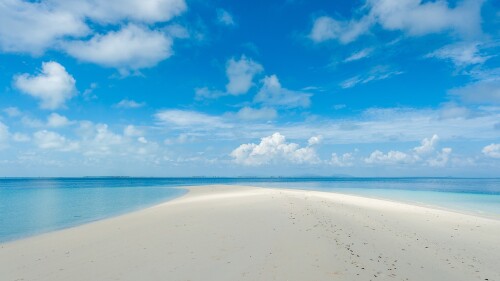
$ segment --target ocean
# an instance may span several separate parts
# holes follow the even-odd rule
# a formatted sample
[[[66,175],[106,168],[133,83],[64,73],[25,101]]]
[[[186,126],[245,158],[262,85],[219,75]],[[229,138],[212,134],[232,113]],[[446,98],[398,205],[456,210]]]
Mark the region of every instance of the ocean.
[[[0,178],[0,243],[79,225],[98,220],[115,216],[150,206],[181,196],[186,192],[181,186],[216,184],[236,184],[266,187],[300,189],[342,193],[398,201],[473,214],[490,218],[500,219],[500,179],[442,178],[128,178]]]

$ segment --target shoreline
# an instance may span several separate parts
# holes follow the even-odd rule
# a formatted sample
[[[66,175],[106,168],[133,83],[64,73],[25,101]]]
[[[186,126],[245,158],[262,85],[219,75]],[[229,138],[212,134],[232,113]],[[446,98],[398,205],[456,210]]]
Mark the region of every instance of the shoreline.
[[[254,185],[245,185],[245,187],[268,189],[274,190],[297,191],[307,191],[331,194],[344,195],[351,196],[357,198],[364,198],[394,203],[398,203],[406,205],[425,208],[433,210],[437,210],[485,219],[488,219],[496,221],[500,221],[500,217],[494,215],[482,214],[477,212],[443,207],[443,206],[428,204],[421,202],[407,201],[368,195],[361,195],[353,193],[346,193],[334,191],[324,191],[312,189],[297,189],[277,187],[265,187]],[[181,189],[185,191],[184,193],[174,197],[169,198],[165,201],[159,202],[155,204],[139,207],[121,212],[110,216],[106,216],[90,220],[83,223],[79,223],[74,225],[64,226],[47,231],[43,231],[36,233],[4,241],[0,241],[0,245],[19,241],[57,232],[82,226],[98,222],[116,218],[145,210],[168,203],[188,195],[191,188],[196,188],[209,186],[213,185],[195,185],[191,186],[174,186],[176,187],[166,186],[170,188]],[[216,186],[240,186],[242,185],[224,184],[216,184]]]
[[[500,221],[500,215],[489,213],[485,213],[481,212],[449,207],[441,206],[434,204],[422,202],[401,200],[382,197],[377,196],[361,195],[348,193],[344,193],[333,191],[335,192],[325,192],[330,193],[338,194],[347,195],[355,197],[367,198],[377,200],[390,202],[394,203],[398,203],[425,208],[433,210],[437,210],[469,216],[492,220],[496,221]],[[421,191],[415,190],[411,190],[415,192],[419,192]],[[315,189],[310,191],[316,191]],[[317,192],[322,192],[321,190]],[[436,192],[435,190],[431,192]]]
[[[183,279],[204,280],[207,273],[216,274],[219,280],[265,280],[274,276],[280,279],[305,280],[306,274],[295,271],[305,266],[310,280],[330,280],[333,275],[343,276],[342,281],[376,275],[383,278],[405,276],[411,280],[436,280],[436,276],[456,280],[498,280],[500,273],[495,271],[496,262],[500,257],[499,237],[500,220],[397,202],[353,195],[307,190],[249,187],[229,185],[206,186],[183,186],[188,192],[181,196],[144,209],[65,229],[0,244],[0,262],[8,267],[0,270],[0,280],[13,280],[23,278],[30,280],[86,280],[120,276],[121,280],[138,280],[137,272],[156,272],[150,280]],[[389,259],[403,261],[409,257],[408,264],[391,267]],[[230,275],[221,275],[213,270],[230,269]],[[418,269],[410,264],[418,262],[423,268]],[[193,271],[182,264],[187,264],[199,269]],[[88,276],[89,269],[97,276]],[[465,263],[468,267],[458,268]],[[229,260],[223,263],[223,257]],[[376,256],[369,256],[378,251]]]
[[[181,197],[187,194],[189,190],[182,187],[184,186],[164,186],[170,188],[183,190],[183,193],[177,194],[179,195],[170,196],[165,199],[158,202],[130,207],[129,209],[123,210],[107,215],[103,215],[99,217],[94,217],[84,221],[67,223],[67,224],[47,229],[24,235],[13,237],[15,238],[10,238],[4,241],[0,240],[0,245],[10,243],[43,235],[61,231],[94,223],[101,221],[115,218],[144,210],[159,205],[167,203],[173,200]],[[156,186],[159,187],[165,187],[163,186]]]

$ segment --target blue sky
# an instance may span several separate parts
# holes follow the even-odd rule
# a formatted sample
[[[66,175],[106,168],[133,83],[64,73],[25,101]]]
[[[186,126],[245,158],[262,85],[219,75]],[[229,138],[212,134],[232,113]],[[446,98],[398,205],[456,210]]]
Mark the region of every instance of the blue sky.
[[[177,0],[77,1],[50,0],[32,1],[7,0],[0,3],[0,176],[94,176],[113,175],[148,176],[300,176],[304,175],[401,176],[500,176],[500,3],[492,0],[430,1],[408,0],[324,1],[281,0],[277,1],[221,1]]]

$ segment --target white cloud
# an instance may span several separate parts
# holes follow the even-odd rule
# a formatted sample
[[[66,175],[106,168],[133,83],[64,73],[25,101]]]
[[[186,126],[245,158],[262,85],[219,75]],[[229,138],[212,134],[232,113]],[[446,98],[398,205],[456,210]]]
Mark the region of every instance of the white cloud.
[[[21,133],[14,133],[12,136],[12,140],[14,140],[16,142],[27,142],[31,140],[31,139],[28,135]]]
[[[223,9],[217,9],[217,18],[218,22],[224,25],[229,26],[233,26],[236,24],[234,20],[232,15],[227,11]]]
[[[440,110],[440,118],[445,119],[462,118],[466,118],[470,116],[471,114],[471,109],[470,111],[467,107],[461,106],[459,106],[454,103],[445,103]]]
[[[437,144],[439,139],[438,135],[434,134],[431,138],[424,138],[421,142],[421,146],[416,147],[413,149],[416,154],[421,155],[430,154],[428,153],[434,152],[435,147]]]
[[[56,109],[64,106],[65,102],[71,98],[76,94],[75,80],[66,70],[63,66],[56,62],[51,61],[43,63],[41,73],[36,75],[22,74],[14,77],[14,84],[19,90],[40,100],[40,107],[44,109]]]
[[[305,163],[314,164],[320,161],[316,153],[315,149],[309,146],[303,147],[301,148],[298,144],[286,142],[286,138],[279,133],[274,133],[273,135],[262,138],[260,143],[258,144],[253,143],[243,144],[231,152],[230,156],[234,158],[235,163],[244,165],[257,166],[265,164],[281,162],[289,162],[298,164]]]
[[[485,146],[482,150],[482,152],[485,156],[493,158],[500,158],[500,143],[492,143],[489,145]]]
[[[126,74],[131,70],[137,70],[152,67],[156,65],[161,61],[170,57],[173,53],[172,48],[173,40],[164,33],[156,30],[152,30],[146,27],[134,24],[130,24],[117,31],[111,31],[104,35],[100,34],[93,36],[89,41],[75,41],[64,44],[64,49],[71,55],[82,61],[89,62],[108,67],[117,68],[122,74]]]
[[[467,103],[478,104],[500,104],[500,78],[494,78],[485,80],[477,81],[460,88],[456,88],[449,91],[452,96],[457,96],[463,101]]]
[[[358,21],[339,21],[327,16],[322,16],[315,20],[311,31],[309,35],[310,39],[317,43],[333,39],[338,39],[341,43],[346,44],[351,42],[357,39],[361,35],[367,32],[371,25],[371,19],[367,17],[363,18]]]
[[[53,113],[49,115],[47,119],[47,125],[48,127],[57,128],[66,126],[71,124],[72,123],[67,117],[60,115],[56,113]]]
[[[122,153],[126,153],[123,147],[124,139],[121,135],[114,133],[109,129],[107,124],[94,124],[90,122],[82,122],[80,126],[80,133],[82,137],[83,148],[82,150],[84,155],[91,156],[100,156],[109,155],[115,152],[121,151]]]
[[[84,99],[88,101],[88,100],[97,99],[97,94],[96,96],[93,92],[98,88],[98,84],[96,83],[91,83],[88,88],[83,91],[82,95]]]
[[[417,160],[412,156],[410,155],[400,151],[394,151],[392,150],[385,154],[377,149],[376,151],[372,152],[369,157],[364,159],[365,163],[370,164],[410,164],[415,162]]]
[[[446,31],[451,31],[466,36],[472,36],[480,33],[481,17],[480,11],[483,1],[481,0],[464,0],[457,3],[454,7],[450,7],[448,1],[436,1],[432,2],[419,0],[369,0],[368,3],[371,9],[370,12],[371,16],[376,18],[377,22],[383,27],[388,30],[401,30],[407,32],[409,35],[418,36]]]
[[[281,106],[289,108],[301,107],[306,108],[310,106],[310,100],[311,94],[307,93],[289,90],[282,87],[276,75],[272,75],[270,76],[266,76],[262,81],[263,85],[255,97],[253,102],[260,103],[270,106]]]
[[[355,40],[360,36],[369,32],[372,27],[377,24],[388,30],[395,30],[402,31],[411,36],[420,36],[433,33],[438,33],[449,31],[465,37],[471,37],[476,36],[481,33],[481,15],[480,11],[483,1],[481,0],[464,0],[458,3],[454,7],[450,7],[447,1],[439,1],[403,0],[368,0],[366,5],[359,11],[365,15],[358,19],[352,19],[347,21],[339,20],[326,16],[322,16],[315,19],[313,26],[309,35],[310,39],[317,43],[333,39],[337,40],[343,44],[349,43]]]
[[[195,100],[214,99],[228,95],[242,95],[248,92],[254,84],[253,80],[256,75],[263,71],[262,65],[248,58],[243,54],[239,60],[232,58],[227,61],[226,66],[226,75],[228,79],[228,83],[226,85],[226,91],[214,90],[207,87],[197,88],[195,90]]]
[[[241,127],[243,122],[238,123],[238,119],[223,115],[208,115],[201,112],[202,116],[214,121],[219,126],[201,125],[179,126],[169,122],[165,122],[166,128],[174,128],[182,129],[184,133],[196,132],[198,137],[205,136],[222,137],[227,139],[252,138],[269,135],[278,132],[290,138],[307,140],[311,136],[320,132],[329,144],[353,144],[353,139],[356,144],[398,142],[411,142],[433,136],[428,133],[438,133],[441,141],[455,140],[492,141],[498,139],[498,130],[493,129],[499,127],[500,113],[500,108],[490,107],[469,108],[472,110],[469,116],[456,116],[452,118],[442,118],[442,108],[433,109],[429,108],[420,109],[394,107],[396,108],[371,108],[351,117],[341,118],[317,117],[283,123],[279,122],[258,122],[254,123],[248,122],[244,123],[246,130],[240,130],[236,132],[224,129],[228,127]],[[205,130],[202,134],[199,129]]]
[[[69,11],[58,9],[48,3],[39,1],[3,0],[0,6],[0,50],[7,52],[25,52],[33,54],[41,54],[47,48],[54,46],[57,41],[66,37],[81,36],[88,33],[89,29],[80,16]]]
[[[8,140],[10,135],[9,130],[9,129],[6,125],[1,122],[0,123],[0,148],[3,148],[6,144]]]
[[[435,158],[428,159],[427,162],[431,167],[443,167],[448,163],[450,154],[452,153],[452,149],[450,148],[443,148],[437,155]]]
[[[55,3],[59,9],[69,11],[75,14],[79,14],[94,21],[105,24],[110,23],[118,23],[126,20],[149,23],[164,22],[171,20],[172,18],[181,14],[188,9],[184,0],[133,0],[111,1],[90,0],[78,1],[54,0],[49,1]]]
[[[348,167],[353,166],[354,157],[353,156],[351,153],[345,153],[340,156],[335,153],[332,153],[331,158],[329,162],[330,165],[337,167]]]
[[[135,126],[133,125],[129,125],[125,127],[124,131],[124,135],[128,137],[139,137],[143,136],[144,133],[139,129]]]
[[[345,104],[335,104],[333,107],[333,109],[338,110],[340,110],[345,108],[348,106]]]
[[[192,135],[181,133],[183,134],[179,134],[176,138],[168,138],[164,140],[164,144],[169,145],[179,143],[177,144],[182,144],[190,142],[194,142],[196,139],[196,137]]]
[[[378,150],[371,153],[372,154],[363,161],[368,164],[384,164],[388,165],[397,164],[408,164],[421,163],[426,164],[432,167],[444,167],[449,161],[452,150],[451,148],[446,147],[435,153],[435,149],[439,140],[438,135],[434,135],[430,138],[425,138],[421,141],[421,145],[414,148],[411,152],[407,153],[399,151],[392,150],[385,154]]]
[[[318,136],[313,136],[308,139],[308,145],[311,146],[319,144],[322,142],[323,138],[321,135],[316,135]]]
[[[59,44],[75,38],[80,38],[91,33],[91,26],[100,25],[119,24],[125,22],[132,22],[138,24],[151,24],[168,21],[187,10],[187,6],[184,0],[135,0],[113,1],[86,0],[80,1],[51,0],[39,1],[5,0],[0,7],[0,50],[7,52],[25,52],[37,55],[43,53],[46,49],[59,47]]]
[[[86,159],[94,160],[99,159],[107,159],[110,157],[123,157],[129,160],[131,156],[138,156],[134,161],[155,161],[156,157],[160,152],[156,143],[148,140],[142,135],[143,131],[138,129],[135,125],[129,125],[125,127],[122,134],[116,133],[111,130],[107,124],[97,124],[87,121],[82,121],[76,133],[80,138],[80,151]]]
[[[215,128],[228,128],[232,126],[225,122],[221,117],[208,115],[194,111],[184,110],[163,110],[158,112],[154,115],[160,124],[168,125],[172,125],[180,127],[190,127],[196,129],[206,128],[210,129]]]
[[[372,68],[366,73],[352,77],[341,82],[340,85],[341,88],[345,89],[354,87],[360,84],[365,84],[373,81],[384,80],[404,73],[401,71],[391,69],[391,67],[384,65],[380,65]]]
[[[116,106],[118,108],[122,108],[126,109],[139,108],[144,106],[146,104],[143,102],[137,102],[133,100],[125,99],[124,99],[117,103]]]
[[[38,131],[34,133],[34,140],[38,147],[44,149],[52,149],[62,151],[71,151],[78,150],[79,146],[78,142],[73,142],[68,140],[63,136],[57,133],[51,131],[43,130],[42,131]]]
[[[450,61],[458,67],[463,67],[465,66],[484,63],[490,57],[482,56],[479,52],[479,43],[466,43],[460,43],[448,45],[433,52],[425,56],[431,58],[436,58]]]
[[[214,99],[227,95],[226,93],[218,90],[212,90],[207,87],[204,87],[200,88],[196,88],[195,91],[195,99],[197,100],[210,99]]]
[[[164,28],[165,31],[170,37],[175,38],[185,39],[190,37],[191,35],[189,31],[184,27],[178,24],[171,24]]]
[[[246,94],[253,85],[253,80],[254,76],[263,71],[263,67],[259,64],[250,59],[246,58],[243,54],[240,59],[236,61],[233,57],[227,62],[226,67],[226,74],[229,81],[226,87],[226,92],[232,95],[237,95]]]
[[[256,109],[249,107],[242,107],[236,114],[236,115],[239,119],[246,120],[271,120],[276,118],[277,117],[277,113],[275,109],[267,107],[259,108],[261,109]]]
[[[343,61],[346,62],[350,62],[360,60],[368,57],[372,54],[373,50],[374,49],[368,48],[361,50],[352,54]]]
[[[10,117],[17,117],[21,115],[21,111],[16,107],[9,107],[2,110]]]
[[[43,127],[45,124],[41,120],[27,116],[23,116],[21,119],[21,123],[25,126],[27,127],[36,128]]]

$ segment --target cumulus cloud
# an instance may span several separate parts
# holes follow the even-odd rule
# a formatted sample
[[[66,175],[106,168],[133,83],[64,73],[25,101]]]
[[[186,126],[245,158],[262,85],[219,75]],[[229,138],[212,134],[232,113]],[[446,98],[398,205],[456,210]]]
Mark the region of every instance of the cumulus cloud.
[[[447,1],[439,1],[431,2],[419,0],[369,0],[370,12],[372,16],[376,18],[378,23],[387,30],[401,30],[406,32],[410,35],[418,36],[446,31],[451,31],[466,36],[472,36],[480,33],[481,27],[481,16],[480,12],[483,0],[464,0],[451,7]]]
[[[425,56],[431,58],[436,58],[446,60],[452,62],[455,66],[460,67],[464,67],[469,65],[480,64],[484,63],[490,57],[480,54],[478,46],[481,44],[477,43],[472,43],[469,42],[465,43],[459,43],[445,46]]]
[[[122,74],[126,74],[131,70],[153,67],[163,60],[170,57],[173,53],[172,48],[173,40],[161,31],[153,30],[143,26],[130,24],[117,31],[111,31],[105,34],[100,34],[93,36],[89,41],[75,41],[64,44],[64,48],[69,54],[82,61],[98,64],[107,67],[117,68]]]
[[[263,71],[263,67],[259,64],[250,59],[243,55],[239,60],[232,58],[227,62],[226,67],[226,74],[229,81],[226,87],[226,92],[232,95],[237,95],[246,94],[253,85],[253,79],[255,75]]]
[[[76,1],[52,0],[33,1],[7,0],[0,5],[0,50],[7,52],[24,52],[39,55],[47,49],[57,47],[62,43],[75,38],[81,38],[93,32],[91,27],[98,25],[105,26],[111,24],[119,24],[125,22],[133,22],[139,24],[151,24],[168,21],[187,10],[187,6],[184,0],[141,0],[107,1],[90,0]]]
[[[337,155],[337,153],[332,153],[330,161],[328,163],[333,166],[338,167],[349,167],[354,165],[354,156],[351,154],[353,153],[345,153],[341,155]]]
[[[312,164],[317,163],[320,161],[314,148],[310,146],[302,147],[295,143],[289,143],[284,136],[277,132],[269,136],[262,138],[260,143],[258,144],[253,143],[243,144],[231,152],[230,156],[234,158],[234,162],[243,165],[256,166],[273,163],[281,162],[283,161],[298,164],[307,163]]]
[[[103,24],[118,23],[126,20],[149,23],[164,22],[171,20],[172,18],[181,14],[188,9],[184,0],[135,0],[113,1],[86,0],[82,1],[51,0],[47,2],[54,3],[58,9],[68,11],[75,14]]]
[[[80,16],[68,11],[59,9],[47,3],[38,1],[6,0],[0,6],[0,49],[5,52],[24,52],[38,55],[42,53],[45,49],[54,45],[56,41],[65,37],[85,36],[90,30]]]
[[[125,127],[124,131],[124,135],[128,137],[139,137],[143,136],[144,133],[139,129],[135,126],[133,125],[129,125]]]
[[[24,126],[34,128],[44,127],[46,125],[41,120],[27,116],[23,116],[21,119],[21,122]]]
[[[224,25],[229,26],[233,26],[236,24],[234,20],[232,15],[227,11],[223,9],[217,9],[217,18],[218,22]]]
[[[144,102],[137,102],[133,100],[125,99],[124,99],[115,105],[118,108],[128,109],[137,108],[143,107],[145,104]]]
[[[31,139],[28,135],[21,133],[19,133],[15,132],[17,133],[12,134],[12,140],[16,142],[27,142],[31,140]]]
[[[313,136],[308,139],[308,145],[311,146],[319,144],[322,142],[323,138],[321,135],[316,135],[318,136]]]
[[[450,148],[443,148],[437,155],[435,158],[428,159],[427,162],[431,167],[443,167],[448,163],[450,156],[451,152],[452,154],[452,149]]]
[[[113,153],[113,151],[117,149],[126,152],[123,150],[124,138],[120,135],[115,133],[110,130],[107,124],[94,124],[87,121],[80,124],[79,130],[84,148],[83,149],[83,154],[89,156],[100,156],[109,155]]]
[[[410,164],[415,162],[416,160],[413,156],[403,152],[399,151],[394,151],[392,150],[385,154],[382,152],[378,150],[376,150],[370,154],[370,156],[364,159],[365,163],[370,164]]]
[[[106,124],[101,123],[95,124],[89,121],[82,121],[77,131],[79,138],[80,147],[79,152],[88,159],[106,159],[110,156],[117,157],[123,157],[127,158],[133,156],[137,156],[140,161],[146,160],[155,162],[160,153],[158,144],[145,138],[143,130],[138,129],[135,125],[128,125],[123,130],[123,134],[114,131]]]
[[[431,138],[424,138],[421,142],[421,146],[416,147],[412,150],[414,150],[416,154],[421,155],[430,154],[428,153],[434,152],[435,147],[437,144],[439,139],[438,135],[434,134]]]
[[[236,96],[246,94],[251,89],[254,84],[253,80],[255,76],[264,70],[263,66],[242,54],[239,60],[232,58],[227,61],[226,66],[226,74],[228,81],[226,85],[226,91],[222,91],[208,88],[208,87],[195,88],[195,99],[199,100],[208,99],[215,99],[223,96],[230,95]]]
[[[208,115],[194,111],[184,110],[176,110],[164,110],[158,111],[155,115],[155,117],[160,124],[168,125],[172,125],[180,127],[217,128],[228,128],[232,126],[225,122],[221,117]]]
[[[322,16],[315,19],[313,26],[309,35],[310,39],[317,43],[329,40],[338,40],[340,43],[345,44],[352,42],[362,35],[367,33],[374,25],[378,25],[387,30],[393,30],[402,31],[411,36],[420,36],[433,33],[439,33],[447,31],[466,37],[471,37],[476,36],[481,33],[481,16],[480,11],[483,1],[481,0],[463,0],[452,7],[445,1],[433,1],[433,2],[418,0],[367,0],[366,5],[359,11],[364,14],[360,19],[340,20],[326,16]]]
[[[482,150],[482,152],[485,156],[493,158],[500,158],[500,143],[492,143],[489,145],[485,146]]]
[[[45,130],[41,130],[34,133],[33,137],[35,142],[39,148],[44,149],[50,149],[62,151],[73,151],[79,148],[78,142],[74,142],[70,141],[63,136],[57,133],[50,131]]]
[[[16,87],[24,93],[40,100],[40,107],[44,109],[56,109],[64,106],[65,102],[73,97],[76,93],[75,80],[66,70],[63,66],[56,62],[51,61],[43,63],[41,72],[35,75],[26,74],[22,74],[14,77],[14,83]]]
[[[60,115],[56,113],[53,113],[49,115],[47,119],[47,125],[48,127],[57,128],[67,126],[71,124],[72,123],[67,117]]]
[[[267,107],[265,107],[257,109],[249,107],[242,107],[236,114],[236,115],[239,119],[246,120],[271,120],[276,118],[277,117],[277,113],[275,109]]]
[[[282,87],[280,81],[276,75],[272,75],[270,76],[266,76],[262,81],[262,86],[257,94],[254,98],[254,102],[259,103],[270,106],[280,106],[288,108],[294,108],[299,107],[306,108],[310,106],[310,100],[311,94],[303,92],[293,91]]]
[[[421,146],[414,147],[412,151],[408,153],[392,150],[385,154],[378,150],[372,152],[370,156],[364,159],[364,162],[368,164],[384,164],[388,165],[401,164],[411,164],[419,162],[426,164],[433,167],[443,167],[448,163],[452,149],[447,147],[440,150],[442,151],[435,152],[435,149],[439,140],[438,135],[434,135],[430,138],[424,138],[421,142]]]

